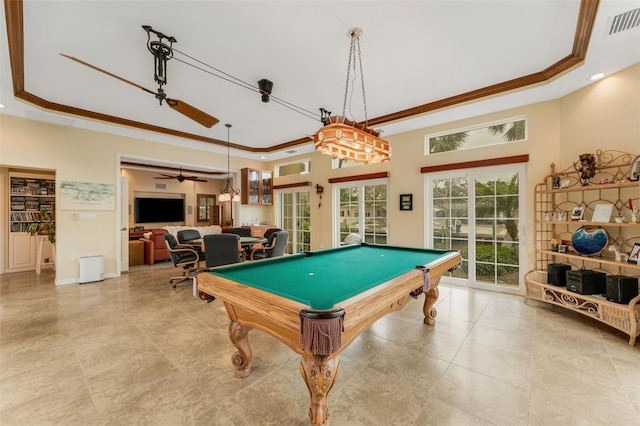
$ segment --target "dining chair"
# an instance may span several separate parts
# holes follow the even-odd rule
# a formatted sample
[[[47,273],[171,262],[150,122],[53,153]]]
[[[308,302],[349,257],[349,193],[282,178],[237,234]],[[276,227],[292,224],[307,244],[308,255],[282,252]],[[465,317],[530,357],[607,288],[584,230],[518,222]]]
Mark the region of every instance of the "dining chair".
[[[245,260],[246,254],[241,245],[240,236],[236,234],[228,233],[204,235],[205,264],[206,268],[210,268],[223,265],[237,263],[241,262]]]
[[[234,234],[239,235],[242,237],[252,237],[251,232],[251,228],[248,228],[243,227],[239,228],[232,228],[230,229],[225,233],[230,234]]]
[[[277,257],[284,255],[289,233],[286,231],[277,231],[270,234],[268,242],[262,247],[253,249],[250,254],[250,260],[256,260]]]
[[[197,250],[192,247],[180,245],[172,234],[166,232],[163,236],[171,261],[176,268],[180,267],[183,268],[183,273],[181,276],[171,277],[169,281],[175,289],[179,282],[186,281],[193,278],[193,274],[201,260],[201,257]]]
[[[212,234],[203,236],[205,254],[205,265],[207,269],[224,265],[238,263],[245,260],[246,254],[241,245],[239,235],[230,233],[223,233],[221,234]],[[197,284],[194,280],[194,295],[209,303],[216,299],[215,297],[206,293],[197,290]],[[204,270],[197,273],[206,273]]]

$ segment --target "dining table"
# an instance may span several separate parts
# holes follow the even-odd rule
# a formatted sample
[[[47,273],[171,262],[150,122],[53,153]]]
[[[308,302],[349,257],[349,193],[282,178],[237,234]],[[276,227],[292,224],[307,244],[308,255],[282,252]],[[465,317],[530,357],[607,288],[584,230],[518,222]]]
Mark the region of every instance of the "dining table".
[[[252,248],[254,244],[262,244],[266,243],[269,239],[262,237],[253,237],[239,236],[241,245],[246,252],[249,252]],[[205,251],[204,239],[203,238],[192,240],[186,244],[193,246],[201,252],[204,253]]]

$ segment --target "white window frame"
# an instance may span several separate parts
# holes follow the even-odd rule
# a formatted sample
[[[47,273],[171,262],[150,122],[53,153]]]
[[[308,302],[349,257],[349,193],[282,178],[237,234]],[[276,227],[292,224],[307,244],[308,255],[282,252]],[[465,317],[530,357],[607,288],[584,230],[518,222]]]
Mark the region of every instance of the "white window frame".
[[[449,152],[456,152],[454,151],[449,151],[438,153],[429,153],[429,140],[430,138],[443,136],[458,133],[484,129],[493,126],[525,120],[525,134],[523,140],[513,141],[512,142],[506,141],[484,145],[465,148],[461,148],[460,150],[464,150],[484,148],[490,146],[505,144],[509,144],[526,142],[528,139],[528,132],[529,128],[528,119],[526,115],[522,116],[519,116],[483,123],[477,125],[459,128],[431,134],[425,135],[424,140],[424,155],[427,156],[442,154]]]
[[[526,163],[518,163],[495,166],[483,167],[464,170],[454,170],[446,172],[425,173],[425,214],[424,218],[425,228],[425,247],[434,247],[434,234],[433,223],[431,216],[433,209],[433,200],[431,192],[434,180],[458,178],[464,177],[471,181],[469,185],[468,200],[475,200],[475,177],[495,173],[519,173],[519,204],[518,208],[520,213],[518,231],[519,257],[519,272],[518,287],[507,287],[476,282],[475,269],[475,260],[471,263],[471,259],[475,259],[476,255],[475,250],[475,237],[468,239],[469,275],[467,279],[445,276],[441,277],[442,282],[486,290],[521,295],[525,294],[524,275],[529,269],[529,261],[526,250],[527,243],[526,238],[526,226],[529,198],[525,192],[527,187],[526,178]],[[469,207],[468,228],[468,236],[475,236],[475,209]]]
[[[386,227],[387,241],[389,241],[389,217],[390,209],[389,190],[390,192],[389,177],[384,178],[359,180],[344,182],[333,184],[332,193],[334,210],[332,216],[333,220],[332,227],[332,245],[335,247],[340,245],[340,197],[339,199],[340,189],[357,186],[357,187],[381,185],[385,185],[387,192],[387,225]],[[364,223],[366,218],[366,212],[364,208],[364,197],[360,197],[356,216],[358,219],[358,226],[362,235],[364,236]],[[358,214],[363,211],[365,214]]]

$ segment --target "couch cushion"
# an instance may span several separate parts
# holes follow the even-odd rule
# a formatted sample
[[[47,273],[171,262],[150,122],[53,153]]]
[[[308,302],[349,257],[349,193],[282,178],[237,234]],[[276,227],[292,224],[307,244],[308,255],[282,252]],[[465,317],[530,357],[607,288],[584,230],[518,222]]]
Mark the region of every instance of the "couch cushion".
[[[206,235],[214,234],[218,234],[222,233],[221,227],[216,225],[211,225],[209,226],[166,226],[162,228],[173,235],[177,238],[177,232],[181,230],[191,230],[189,229],[197,230],[203,238]]]

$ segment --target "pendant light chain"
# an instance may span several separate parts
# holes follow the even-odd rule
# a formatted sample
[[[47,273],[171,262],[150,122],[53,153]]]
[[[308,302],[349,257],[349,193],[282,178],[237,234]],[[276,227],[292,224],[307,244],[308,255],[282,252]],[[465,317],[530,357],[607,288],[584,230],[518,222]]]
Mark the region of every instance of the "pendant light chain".
[[[363,125],[367,126],[368,122],[368,117],[366,103],[366,97],[362,61],[359,37],[362,33],[361,28],[353,28],[350,34],[351,39],[348,64],[343,106],[342,117],[346,119],[346,107],[347,103],[351,68],[353,63],[354,73],[354,78],[356,75],[356,66],[359,61],[359,67],[362,91],[364,111],[365,120]],[[356,51],[357,53],[357,59],[356,56]]]

